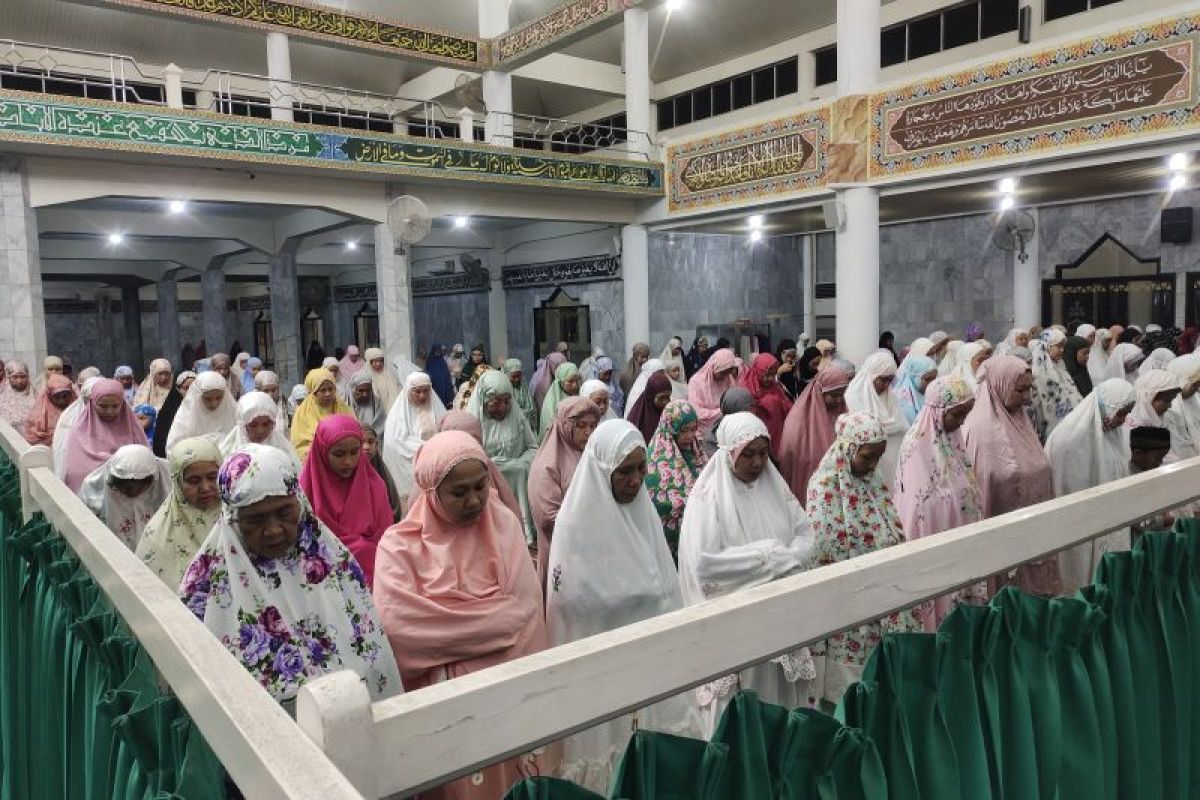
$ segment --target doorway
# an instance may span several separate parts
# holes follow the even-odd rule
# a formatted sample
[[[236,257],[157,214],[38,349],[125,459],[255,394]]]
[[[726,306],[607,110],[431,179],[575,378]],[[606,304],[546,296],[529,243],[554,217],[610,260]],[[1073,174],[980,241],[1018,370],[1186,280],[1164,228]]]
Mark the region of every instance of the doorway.
[[[561,287],[557,287],[548,299],[543,302],[540,307],[534,309],[534,363],[551,351],[560,342],[566,342],[569,349],[567,356],[569,361],[578,365],[592,353],[590,315],[590,307],[569,294]]]
[[[1160,274],[1160,258],[1142,258],[1113,236],[1106,232],[1074,262],[1057,266],[1054,279],[1043,280],[1043,321],[1047,324],[1061,324],[1071,331],[1084,322],[1107,328],[1113,324],[1143,326],[1153,322],[1167,328],[1175,323],[1175,276]]]

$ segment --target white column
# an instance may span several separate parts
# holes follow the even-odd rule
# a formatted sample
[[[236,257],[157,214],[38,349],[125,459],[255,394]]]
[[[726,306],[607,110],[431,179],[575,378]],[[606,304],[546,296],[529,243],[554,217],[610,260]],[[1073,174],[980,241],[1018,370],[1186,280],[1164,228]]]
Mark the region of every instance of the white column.
[[[836,252],[836,344],[841,355],[858,364],[877,347],[879,331],[879,201],[876,189],[864,186],[838,187],[837,198],[844,215],[844,221],[835,232]],[[840,96],[864,94],[875,88],[879,76],[880,0],[837,0],[837,54],[838,92]]]
[[[412,303],[408,256],[397,252],[394,238],[387,225],[379,224],[375,226],[375,255],[378,310],[382,345],[389,360],[401,355],[413,359],[413,326]]]
[[[1186,305],[1188,290],[1188,277],[1186,273],[1177,273],[1175,277],[1175,320],[1174,324],[1182,330],[1187,324],[1186,315]]]
[[[286,34],[270,31],[267,35],[267,48],[268,76],[271,80],[270,85],[271,117],[277,121],[293,121],[293,96],[289,41]]]
[[[645,227],[640,225],[629,225],[622,228],[622,269],[624,312],[625,350],[622,358],[627,354],[636,342],[650,342],[649,284],[648,277],[648,236]]]
[[[474,113],[470,108],[464,107],[459,111],[459,139],[464,142],[469,143],[474,141],[474,121],[475,117]]]
[[[0,304],[0,354],[22,360],[32,369],[38,369],[47,354],[47,333],[45,320],[37,219],[35,211],[29,200],[29,189],[25,160],[22,156],[0,154],[0,228],[4,233],[0,238]]]
[[[498,265],[491,267],[491,277],[489,289],[489,347],[488,354],[492,364],[497,365],[508,355],[508,329],[506,296],[502,281],[502,268]]]
[[[484,123],[486,143],[511,147],[513,140],[513,107],[511,75],[506,72],[491,70],[483,73],[481,80],[483,99],[488,113]],[[489,39],[503,34],[509,28],[509,0],[479,0],[478,7],[479,34],[481,38]]]
[[[182,69],[173,63],[169,63],[163,70],[166,103],[168,107],[179,109],[184,108],[181,79]]]
[[[811,343],[816,341],[815,277],[815,234],[809,234],[802,237],[801,246],[801,255],[803,278],[803,332],[809,333]]]
[[[631,132],[627,147],[629,152],[651,155],[649,137],[651,116],[650,111],[649,42],[648,11],[643,8],[630,8],[625,11],[623,17],[623,55],[627,127]]]
[[[1023,264],[1016,252],[1012,256],[1014,283],[1014,327],[1029,328],[1042,323],[1040,259],[1040,232],[1036,228],[1038,221],[1038,208],[1027,208],[1026,210],[1033,217],[1035,224],[1035,231],[1030,241],[1026,243],[1027,260]]]

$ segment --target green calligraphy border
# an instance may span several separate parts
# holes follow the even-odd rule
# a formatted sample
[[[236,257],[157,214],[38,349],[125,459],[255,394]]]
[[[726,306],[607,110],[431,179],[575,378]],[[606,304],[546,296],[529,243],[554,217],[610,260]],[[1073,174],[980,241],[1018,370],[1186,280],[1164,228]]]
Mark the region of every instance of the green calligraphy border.
[[[518,149],[385,134],[369,134],[301,123],[266,122],[199,111],[141,107],[95,100],[77,99],[0,89],[0,140],[128,152],[151,153],[409,176],[439,180],[465,181],[597,191],[651,197],[664,195],[662,164],[561,154],[545,155]]]

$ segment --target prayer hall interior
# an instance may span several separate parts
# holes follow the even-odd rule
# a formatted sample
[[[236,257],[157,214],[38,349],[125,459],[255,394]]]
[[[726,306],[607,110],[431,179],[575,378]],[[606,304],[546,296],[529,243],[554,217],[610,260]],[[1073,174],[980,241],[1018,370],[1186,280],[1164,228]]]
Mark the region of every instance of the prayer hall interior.
[[[118,797],[516,800],[702,798],[1177,798],[1196,794],[1200,745],[1200,317],[1200,9],[1185,0],[4,0],[0,15],[0,800]]]

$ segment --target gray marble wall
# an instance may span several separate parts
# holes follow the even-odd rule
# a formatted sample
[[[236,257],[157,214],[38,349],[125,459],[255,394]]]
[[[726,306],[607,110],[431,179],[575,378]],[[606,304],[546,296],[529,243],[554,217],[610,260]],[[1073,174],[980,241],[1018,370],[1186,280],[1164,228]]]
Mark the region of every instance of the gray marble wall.
[[[601,348],[617,362],[622,361],[621,354],[625,352],[624,321],[624,301],[621,281],[606,282],[567,284],[562,287],[570,296],[589,307],[592,346]],[[540,307],[555,291],[554,287],[512,289],[506,290],[509,356],[522,359],[527,373],[532,372],[532,366],[542,354],[534,354],[534,309]]]
[[[456,343],[461,343],[468,349],[476,342],[487,341],[489,326],[488,294],[484,292],[413,297],[413,309],[415,340],[414,352],[428,351],[431,344],[436,343],[449,347]]]

